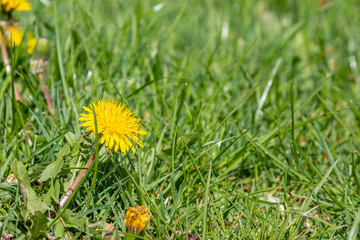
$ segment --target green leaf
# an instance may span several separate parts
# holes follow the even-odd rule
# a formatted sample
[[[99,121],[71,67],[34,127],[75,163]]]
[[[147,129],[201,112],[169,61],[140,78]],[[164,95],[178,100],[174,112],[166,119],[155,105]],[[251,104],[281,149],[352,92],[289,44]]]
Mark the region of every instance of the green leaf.
[[[0,178],[3,178],[4,176],[4,174],[8,167],[11,160],[11,157],[8,157],[6,160],[6,154],[5,150],[2,150],[0,154],[0,160],[1,164],[0,162],[1,167],[0,172]]]
[[[75,217],[71,216],[74,214],[68,209],[66,209],[62,216],[61,216],[65,224],[65,227],[72,227],[77,229],[81,229],[85,226],[86,220],[86,218],[82,217]]]
[[[41,230],[45,229],[46,226],[49,221],[45,215],[44,213],[37,211],[35,214],[30,217],[30,218],[32,222],[32,226],[30,230],[31,234],[32,234],[31,239],[38,239],[39,235],[41,234]]]
[[[80,143],[78,143],[72,148],[71,155],[71,156],[75,156],[79,154],[81,147]]]
[[[25,201],[27,206],[27,209],[30,210],[31,214],[33,214],[37,211],[44,211],[49,209],[49,207],[45,204],[42,201],[37,195],[35,191],[31,188],[29,175],[23,163],[17,160],[16,160],[12,163],[11,168],[12,172],[13,171],[17,178],[20,183],[21,190],[23,194],[23,197],[25,197]]]
[[[60,221],[55,224],[54,234],[56,237],[60,237],[60,238],[64,236],[65,232],[65,229],[62,223]]]
[[[65,137],[71,147],[73,147],[76,143],[76,138],[75,134],[71,132],[67,132],[65,135]]]
[[[48,165],[43,172],[40,177],[38,181],[43,182],[51,178],[53,178],[53,180],[60,171],[63,165],[64,159],[63,161],[64,156],[70,153],[70,148],[68,144],[66,144],[59,152],[56,161]]]
[[[12,162],[11,166],[11,170],[12,170],[16,176],[16,177],[21,184],[21,189],[24,194],[25,192],[25,197],[27,201],[36,199],[37,196],[36,195],[35,191],[31,188],[29,176],[27,170],[22,162],[21,162],[16,159]]]
[[[59,181],[55,181],[55,183],[52,182],[48,191],[44,197],[44,202],[49,205],[51,205],[51,199],[53,199],[56,203],[60,203],[59,202],[60,184]]]
[[[66,227],[76,227],[75,222],[72,217],[72,215],[71,217],[72,213],[69,209],[65,209],[67,210],[63,213],[62,217],[64,221],[64,222],[66,225]]]
[[[43,202],[41,198],[36,197],[35,199],[29,199],[28,203],[27,201],[27,206],[32,212],[32,214],[37,211],[43,212],[50,209],[47,204]]]
[[[5,150],[3,149],[0,153],[0,163],[1,165],[0,166],[4,165],[3,164],[6,160]]]

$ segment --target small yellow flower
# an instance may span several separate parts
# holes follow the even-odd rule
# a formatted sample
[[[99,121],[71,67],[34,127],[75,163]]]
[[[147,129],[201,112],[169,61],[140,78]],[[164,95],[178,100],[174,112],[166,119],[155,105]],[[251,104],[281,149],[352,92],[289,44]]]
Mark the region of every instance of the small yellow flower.
[[[34,48],[37,42],[36,38],[35,38],[33,33],[29,33],[27,39],[27,44],[28,50],[27,48],[27,53],[32,54],[34,50]]]
[[[142,137],[138,135],[144,135],[148,133],[140,129],[141,126],[140,121],[132,111],[123,104],[119,103],[116,101],[109,101],[97,100],[99,101],[93,102],[99,134],[101,134],[101,143],[106,145],[109,149],[113,149],[116,153],[119,149],[124,154],[130,149],[135,153],[134,143],[142,147]],[[85,121],[80,126],[88,127],[85,129],[92,132],[90,133],[95,134],[95,122],[92,105],[89,107],[82,107],[88,113],[84,114],[81,114],[80,121]]]
[[[137,234],[141,233],[146,227],[150,220],[151,216],[148,212],[147,208],[143,206],[138,206],[134,207],[129,207],[125,215],[125,224],[127,229],[131,232]]]
[[[16,11],[27,11],[31,10],[31,5],[28,1],[24,0],[1,0],[1,4],[3,9],[3,11],[7,12]]]

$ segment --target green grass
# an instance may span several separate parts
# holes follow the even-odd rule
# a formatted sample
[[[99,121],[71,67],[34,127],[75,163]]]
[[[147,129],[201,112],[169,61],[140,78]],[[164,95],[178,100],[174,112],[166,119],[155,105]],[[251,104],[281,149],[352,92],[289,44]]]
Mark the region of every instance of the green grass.
[[[146,205],[152,217],[142,239],[177,239],[174,231],[191,231],[203,239],[359,239],[360,197],[359,163],[360,131],[360,76],[358,67],[360,36],[360,6],[357,0],[330,0],[322,7],[316,0],[215,1],[115,1],[107,0],[47,1],[33,1],[31,12],[16,12],[22,27],[36,36],[47,36],[51,42],[51,53],[45,79],[55,106],[55,117],[51,118],[38,79],[29,72],[30,57],[21,46],[11,53],[14,75],[24,101],[16,103],[12,98],[12,88],[3,69],[1,73],[0,94],[0,230],[19,239],[40,239],[45,237],[44,231],[54,239],[87,237],[102,239],[105,235],[105,223],[114,223],[113,239],[120,237],[116,231],[125,232],[124,214],[129,206]],[[96,180],[93,168],[66,209],[60,209],[56,203],[69,186],[73,173],[83,166],[95,149],[95,136],[87,136],[78,119],[83,107],[98,99],[114,99],[124,102],[141,118],[143,127],[148,133],[144,139],[144,147],[126,155],[110,152],[104,147],[99,153]],[[19,184],[5,182],[6,178],[14,171],[27,189],[31,201],[24,201]],[[50,172],[44,171],[49,164],[56,167]],[[270,202],[272,196],[281,203]],[[60,220],[51,222],[58,215]]]

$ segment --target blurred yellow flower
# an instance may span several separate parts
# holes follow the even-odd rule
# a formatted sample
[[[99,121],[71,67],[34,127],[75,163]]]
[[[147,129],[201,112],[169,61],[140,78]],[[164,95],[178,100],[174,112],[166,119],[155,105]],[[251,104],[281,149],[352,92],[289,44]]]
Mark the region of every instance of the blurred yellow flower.
[[[135,153],[134,143],[142,147],[142,137],[138,135],[144,135],[148,133],[140,129],[141,126],[140,121],[132,111],[123,104],[119,103],[116,101],[108,101],[99,100],[93,103],[94,109],[96,116],[96,120],[98,128],[98,133],[101,134],[101,143],[106,145],[110,149],[114,149],[115,152],[120,151],[125,154],[130,149]],[[82,107],[88,113],[84,114],[81,114],[80,121],[85,121],[80,126],[88,127],[85,129],[92,132],[90,133],[95,134],[95,122],[92,105],[89,107]]]
[[[7,37],[6,41],[7,45],[11,47],[11,46],[15,45],[16,47],[20,45],[23,37],[23,32],[20,28],[14,27],[8,27],[7,30]],[[35,38],[33,33],[29,33],[27,37],[27,44],[28,50],[27,48],[27,53],[32,54],[35,46],[36,44],[36,38]]]
[[[27,48],[27,53],[32,54],[34,50],[34,48],[37,42],[36,37],[35,39],[34,34],[30,33],[29,32],[27,39],[27,44],[28,50]]]
[[[151,216],[148,212],[147,208],[143,206],[138,206],[134,207],[129,207],[125,215],[125,224],[127,229],[131,232],[137,234],[141,233],[146,227],[150,220]]]
[[[28,1],[24,0],[1,0],[1,4],[2,4],[3,11],[7,12],[16,11],[27,11],[31,10],[31,5]]]
[[[23,31],[21,29],[14,27],[8,27],[7,30],[7,44],[8,46],[12,46],[14,44],[15,46],[19,46],[21,43],[23,35]]]

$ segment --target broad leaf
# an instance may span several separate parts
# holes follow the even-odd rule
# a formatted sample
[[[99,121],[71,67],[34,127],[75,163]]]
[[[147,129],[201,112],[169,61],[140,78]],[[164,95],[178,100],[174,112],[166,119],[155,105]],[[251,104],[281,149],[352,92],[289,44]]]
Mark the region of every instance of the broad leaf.
[[[46,167],[38,181],[43,182],[51,178],[54,179],[56,176],[60,171],[63,165],[64,160],[63,159],[65,155],[69,154],[70,150],[70,148],[68,144],[66,144],[59,152],[56,161],[50,164]]]
[[[44,213],[38,211],[33,215],[30,218],[32,222],[32,226],[30,230],[31,234],[32,234],[31,239],[38,239],[38,238],[40,235],[42,230],[45,229],[46,226],[49,221],[45,215]]]

